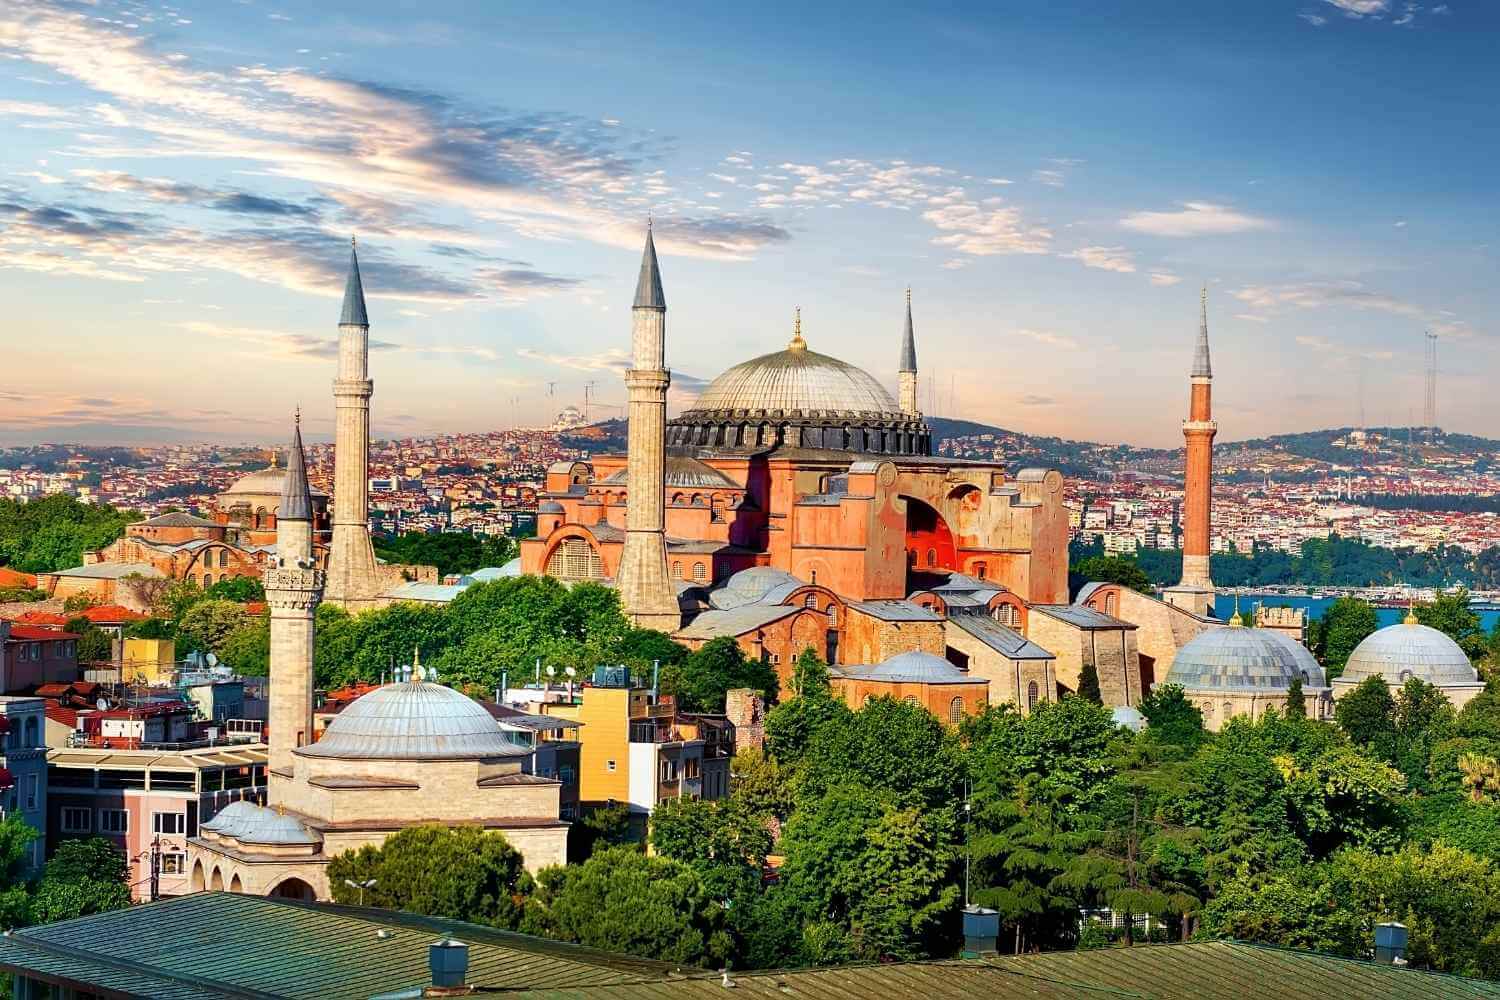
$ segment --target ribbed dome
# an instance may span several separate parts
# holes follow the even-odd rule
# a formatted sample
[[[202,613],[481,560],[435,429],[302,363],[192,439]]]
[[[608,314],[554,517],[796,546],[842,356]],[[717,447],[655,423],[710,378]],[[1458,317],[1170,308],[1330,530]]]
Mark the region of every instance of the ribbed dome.
[[[716,609],[729,610],[753,604],[774,604],[805,583],[788,572],[769,566],[747,568],[735,573],[709,595],[710,602]]]
[[[1210,629],[1198,634],[1177,652],[1164,683],[1180,685],[1187,690],[1228,690],[1261,689],[1284,692],[1293,679],[1301,679],[1305,686],[1323,687],[1323,673],[1312,654],[1294,640],[1269,629],[1230,626]]]
[[[288,470],[284,467],[272,466],[248,474],[237,480],[223,492],[221,496],[242,496],[275,497],[279,502]],[[311,489],[313,496],[322,496],[327,495],[316,489]]]
[[[262,807],[245,800],[238,800],[229,804],[208,821],[202,824],[201,829],[219,834],[223,836],[238,837],[240,831],[255,821]]]
[[[298,820],[291,816],[279,814],[270,809],[261,807],[259,816],[245,825],[234,835],[237,840],[247,844],[292,846],[315,845],[321,843],[321,839],[310,831]]]
[[[1422,624],[1404,623],[1382,628],[1363,640],[1350,655],[1340,680],[1356,684],[1371,676],[1382,676],[1389,684],[1400,685],[1413,676],[1436,686],[1478,684],[1477,672],[1456,642],[1443,632]]]
[[[300,756],[348,759],[425,760],[473,759],[519,755],[525,752],[506,738],[492,716],[480,705],[459,692],[439,684],[417,681],[388,684],[359,698],[332,719],[320,741],[294,751]]]
[[[835,358],[804,349],[790,348],[761,356],[734,366],[715,378],[692,405],[691,411],[770,411],[833,412],[898,419],[904,416],[886,388],[865,371]]]

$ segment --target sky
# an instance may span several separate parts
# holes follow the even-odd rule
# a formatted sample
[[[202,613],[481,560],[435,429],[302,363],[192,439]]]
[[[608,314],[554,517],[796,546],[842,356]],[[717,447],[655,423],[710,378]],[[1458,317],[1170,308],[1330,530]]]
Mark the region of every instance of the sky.
[[[541,424],[590,393],[595,417],[622,415],[631,300],[648,215],[661,257],[674,409],[730,364],[785,347],[798,306],[810,348],[862,366],[894,389],[906,287],[911,286],[924,411],[1074,439],[1177,445],[1202,289],[1206,288],[1221,441],[1325,427],[1422,422],[1426,330],[1439,335],[1438,420],[1447,429],[1500,436],[1490,389],[1500,371],[1498,308],[1500,5],[1490,0],[1278,0],[911,4],[351,3],[347,2],[0,2],[0,442],[279,441],[299,404],[310,437],[330,437],[336,324],[350,237],[357,235],[372,326],[373,433],[401,437]]]

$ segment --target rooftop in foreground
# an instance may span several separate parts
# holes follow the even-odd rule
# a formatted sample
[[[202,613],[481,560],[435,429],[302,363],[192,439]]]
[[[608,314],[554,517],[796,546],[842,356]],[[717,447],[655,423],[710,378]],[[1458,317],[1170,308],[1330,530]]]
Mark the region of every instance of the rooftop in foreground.
[[[0,969],[59,985],[115,996],[176,1000],[276,1000],[360,1000],[428,984],[428,944],[447,935],[468,944],[468,995],[553,1000],[668,1000],[725,996],[721,976],[459,922],[389,911],[210,892],[12,932],[0,938]],[[1096,1000],[1103,998],[1171,1000],[1379,997],[1394,1000],[1500,1000],[1500,984],[1311,953],[1232,942],[1204,942],[968,960],[858,965],[799,971],[730,973],[737,997],[818,1000],[902,996],[934,1000],[980,997],[1002,1000]]]

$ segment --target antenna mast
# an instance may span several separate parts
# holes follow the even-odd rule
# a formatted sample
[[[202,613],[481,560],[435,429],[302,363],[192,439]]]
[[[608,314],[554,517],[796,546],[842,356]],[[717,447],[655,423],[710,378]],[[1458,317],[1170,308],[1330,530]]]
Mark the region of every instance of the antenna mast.
[[[1437,421],[1437,368],[1438,362],[1437,345],[1438,335],[1430,330],[1425,332],[1426,342],[1426,377],[1424,411],[1424,422],[1426,443],[1430,448],[1434,443]]]

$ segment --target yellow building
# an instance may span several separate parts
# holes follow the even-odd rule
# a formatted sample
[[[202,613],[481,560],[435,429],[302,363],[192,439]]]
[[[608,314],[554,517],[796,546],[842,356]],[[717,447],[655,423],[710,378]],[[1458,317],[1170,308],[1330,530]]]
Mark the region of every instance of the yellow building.
[[[125,638],[123,644],[121,682],[129,684],[144,684],[148,686],[162,686],[171,684],[176,666],[174,639]]]

